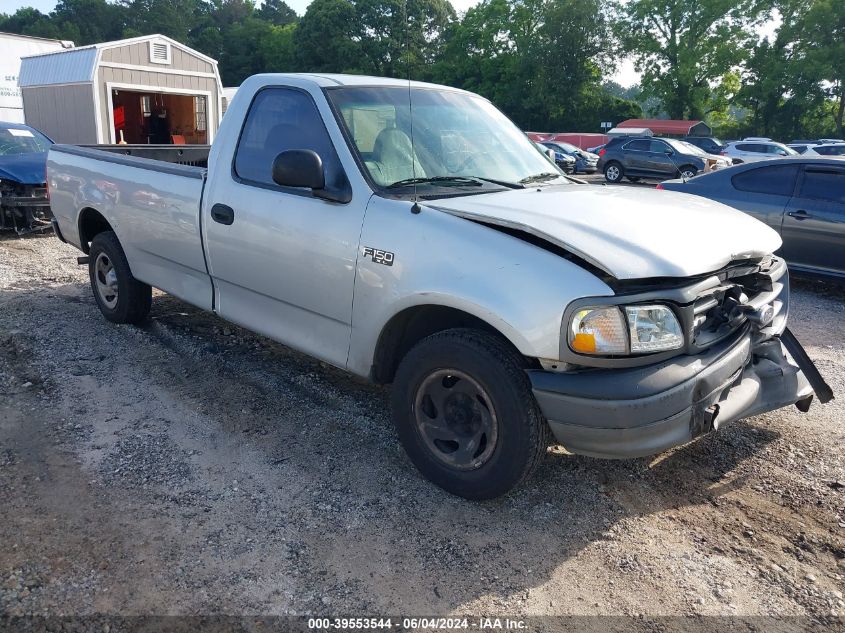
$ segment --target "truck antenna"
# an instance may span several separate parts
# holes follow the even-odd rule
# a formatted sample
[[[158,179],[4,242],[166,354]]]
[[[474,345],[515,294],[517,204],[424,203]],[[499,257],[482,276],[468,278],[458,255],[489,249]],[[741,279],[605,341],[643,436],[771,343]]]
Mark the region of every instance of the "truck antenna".
[[[408,10],[408,0],[404,0],[403,5],[404,21],[406,29],[405,38],[405,55],[407,71],[409,111],[409,132],[411,147],[411,169],[413,181],[413,203],[411,209],[412,214],[419,214],[421,210],[418,199],[416,176],[414,131],[414,127],[412,103],[412,89],[411,85],[412,75],[411,59],[410,36],[410,26]]]

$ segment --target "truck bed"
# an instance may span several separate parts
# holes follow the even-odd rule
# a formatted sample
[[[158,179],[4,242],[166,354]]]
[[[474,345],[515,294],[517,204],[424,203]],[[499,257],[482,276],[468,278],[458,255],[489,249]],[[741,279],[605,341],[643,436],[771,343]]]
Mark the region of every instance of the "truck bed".
[[[201,238],[200,204],[206,175],[205,167],[180,164],[179,160],[196,159],[202,156],[202,149],[193,156],[190,149],[171,146],[98,146],[53,145],[49,153],[47,168],[52,211],[59,223],[64,239],[86,251],[85,227],[92,217],[101,216],[117,234],[135,275],[139,280],[183,298],[201,307],[211,307],[211,284],[207,273]]]
[[[93,144],[77,146],[107,152],[118,155],[130,156],[158,161],[206,168],[211,145],[137,144],[133,145]]]

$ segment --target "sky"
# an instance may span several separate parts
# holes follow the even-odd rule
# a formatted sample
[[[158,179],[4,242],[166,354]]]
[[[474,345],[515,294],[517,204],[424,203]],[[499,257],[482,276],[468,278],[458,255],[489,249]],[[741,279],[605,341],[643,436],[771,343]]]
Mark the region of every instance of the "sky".
[[[46,14],[54,9],[58,0],[0,0],[1,11],[7,13],[13,13],[19,8],[26,6],[31,6]],[[634,70],[633,63],[629,60],[623,60],[616,72],[610,78],[626,87],[639,82],[639,74]],[[300,16],[305,12],[310,0],[285,0]],[[479,0],[451,0],[453,7],[459,12],[465,11]]]

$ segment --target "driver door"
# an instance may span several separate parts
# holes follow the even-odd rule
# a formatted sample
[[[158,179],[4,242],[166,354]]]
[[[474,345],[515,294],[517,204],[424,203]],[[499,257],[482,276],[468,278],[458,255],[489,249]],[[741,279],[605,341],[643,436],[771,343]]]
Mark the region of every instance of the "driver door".
[[[209,269],[215,285],[215,310],[224,318],[343,368],[346,363],[349,343],[353,288],[358,241],[368,196],[354,194],[348,203],[333,202],[313,197],[311,191],[277,185],[272,178],[273,159],[284,150],[311,149],[322,159],[327,187],[335,186],[346,177],[316,104],[306,91],[285,87],[269,87],[258,92],[245,119],[232,164],[216,170],[202,206]]]

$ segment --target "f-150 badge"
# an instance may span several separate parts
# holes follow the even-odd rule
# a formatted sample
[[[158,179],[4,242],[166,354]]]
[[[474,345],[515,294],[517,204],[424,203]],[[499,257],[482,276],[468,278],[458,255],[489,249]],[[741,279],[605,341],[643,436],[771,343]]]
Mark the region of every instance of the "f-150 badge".
[[[374,263],[381,264],[388,266],[392,266],[394,262],[394,253],[370,247],[363,247],[363,256],[371,259]]]

